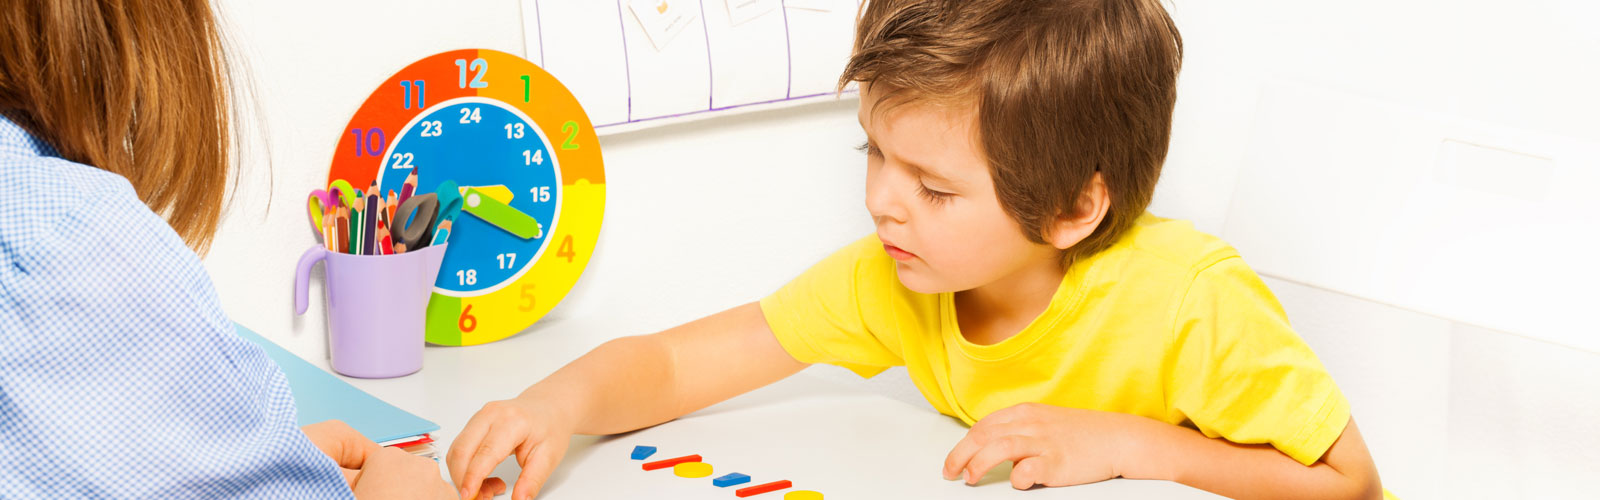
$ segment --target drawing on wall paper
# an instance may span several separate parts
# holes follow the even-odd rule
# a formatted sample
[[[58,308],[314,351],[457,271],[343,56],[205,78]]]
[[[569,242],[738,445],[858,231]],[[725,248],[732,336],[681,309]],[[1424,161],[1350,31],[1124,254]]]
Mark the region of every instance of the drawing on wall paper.
[[[854,34],[854,22],[860,3],[850,0],[522,0],[526,57],[565,83],[586,110],[600,135],[727,114],[855,97],[855,85],[836,93],[837,80],[847,62]]]

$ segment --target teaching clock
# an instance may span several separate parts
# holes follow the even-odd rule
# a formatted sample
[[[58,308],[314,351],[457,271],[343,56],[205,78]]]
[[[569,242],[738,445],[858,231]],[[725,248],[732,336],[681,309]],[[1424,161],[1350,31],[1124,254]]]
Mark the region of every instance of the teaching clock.
[[[605,198],[603,163],[597,138],[583,109],[563,85],[533,63],[507,53],[482,48],[437,53],[405,67],[374,90],[341,133],[328,181],[342,179],[363,190],[376,183],[379,195],[400,191],[414,172],[415,193],[434,193],[442,186],[457,186],[464,206],[449,231],[448,246],[427,311],[426,341],[443,345],[472,345],[495,341],[522,331],[550,311],[576,283],[592,253],[600,230]]]

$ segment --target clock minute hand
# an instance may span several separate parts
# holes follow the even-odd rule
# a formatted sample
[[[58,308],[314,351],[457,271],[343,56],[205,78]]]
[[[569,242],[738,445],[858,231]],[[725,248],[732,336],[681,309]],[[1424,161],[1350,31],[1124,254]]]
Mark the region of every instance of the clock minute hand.
[[[462,187],[463,198],[462,211],[473,215],[522,239],[538,238],[542,236],[542,225],[531,216],[512,207],[505,203],[474,187]]]

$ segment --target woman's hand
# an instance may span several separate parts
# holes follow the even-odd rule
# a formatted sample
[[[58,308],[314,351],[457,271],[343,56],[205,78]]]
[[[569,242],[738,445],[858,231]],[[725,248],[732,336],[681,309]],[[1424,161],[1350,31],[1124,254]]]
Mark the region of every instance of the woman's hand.
[[[1148,420],[1136,416],[1032,403],[1024,403],[995,412],[977,422],[947,456],[943,470],[944,477],[949,480],[964,477],[967,484],[974,484],[995,466],[1004,461],[1015,462],[1010,478],[1013,488],[1028,489],[1035,485],[1066,486],[1096,482],[1118,477],[1124,449],[1129,443],[1130,428],[1142,423],[1128,419]]]
[[[571,423],[549,405],[537,404],[526,395],[518,398],[488,403],[474,415],[453,442],[447,456],[447,464],[462,499],[472,499],[482,491],[504,491],[505,485],[501,479],[487,477],[507,455],[514,455],[522,470],[514,485],[512,500],[531,499],[537,494],[565,453],[574,432]]]
[[[347,482],[358,499],[454,499],[454,493],[439,475],[436,463],[429,459],[412,455],[401,450],[381,447],[341,421],[331,420],[302,427],[302,431],[314,444],[343,468]]]

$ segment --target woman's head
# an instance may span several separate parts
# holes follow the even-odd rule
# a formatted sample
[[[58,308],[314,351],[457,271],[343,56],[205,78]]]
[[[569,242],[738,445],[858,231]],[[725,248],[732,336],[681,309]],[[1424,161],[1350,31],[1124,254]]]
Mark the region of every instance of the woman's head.
[[[221,215],[223,194],[230,177],[232,147],[228,71],[212,6],[205,0],[6,0],[0,8],[0,111],[51,145],[65,158],[126,176],[145,203],[162,216],[190,246],[202,252],[208,247]]]

